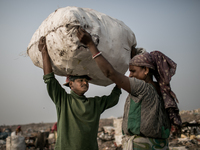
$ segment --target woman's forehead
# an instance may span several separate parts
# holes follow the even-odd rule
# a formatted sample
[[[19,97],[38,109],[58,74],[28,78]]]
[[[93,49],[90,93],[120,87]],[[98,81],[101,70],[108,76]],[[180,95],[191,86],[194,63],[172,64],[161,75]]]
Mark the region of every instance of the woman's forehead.
[[[133,65],[129,65],[129,70],[137,70],[142,68],[143,67]]]

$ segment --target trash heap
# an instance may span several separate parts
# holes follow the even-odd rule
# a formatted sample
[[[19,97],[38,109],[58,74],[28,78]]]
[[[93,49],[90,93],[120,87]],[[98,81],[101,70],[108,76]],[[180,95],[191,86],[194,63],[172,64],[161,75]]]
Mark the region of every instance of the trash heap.
[[[185,111],[185,110],[180,112],[183,124],[180,132],[173,126],[172,125],[171,132],[169,139],[169,149],[172,150],[200,150],[200,109],[195,109],[197,110]],[[122,149],[121,140],[122,136],[121,129],[122,118],[114,118],[113,120],[113,124],[110,124],[110,131],[106,135],[104,130],[107,130],[108,126],[107,125],[100,122],[101,124],[99,130],[98,136],[99,150],[120,150]]]
[[[180,111],[180,113],[182,121],[182,125],[181,132],[176,132],[176,129],[173,129],[173,125],[172,127],[171,134],[169,140],[169,145],[171,148],[182,149],[200,150],[200,109],[194,109],[196,110],[186,111]]]
[[[122,150],[121,141],[122,136],[121,129],[122,118],[113,118],[109,119],[101,119],[99,124],[99,128],[97,138],[99,149],[100,150]]]
[[[200,150],[200,109],[195,110],[187,111],[181,111],[180,113],[182,120],[183,124],[180,132],[173,126],[172,126],[170,135],[169,140],[169,150]],[[34,150],[42,146],[49,150],[53,150],[55,142],[56,135],[53,128],[54,123],[38,123],[40,124],[35,124],[21,125],[23,133],[23,135],[25,138],[26,147],[30,150]],[[99,150],[122,150],[121,140],[122,136],[121,129],[122,118],[108,118],[106,119],[101,119],[99,123],[99,128],[97,138],[98,143],[99,147]],[[9,126],[0,126],[0,150],[6,150],[6,145],[7,139],[15,129],[18,125]],[[42,140],[43,142],[39,141]]]

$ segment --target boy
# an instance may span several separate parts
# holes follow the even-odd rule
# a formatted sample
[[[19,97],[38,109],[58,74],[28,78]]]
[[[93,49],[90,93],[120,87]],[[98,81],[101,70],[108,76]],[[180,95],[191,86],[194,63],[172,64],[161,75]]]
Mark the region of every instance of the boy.
[[[72,93],[66,93],[65,89],[63,89],[59,83],[55,78],[53,71],[52,73],[52,68],[46,44],[46,40],[45,37],[41,37],[39,43],[38,47],[42,54],[43,61],[44,81],[47,85],[47,89],[50,97],[55,104],[57,113],[57,139],[55,147],[55,150],[98,150],[97,137],[100,116],[104,111],[104,110],[114,106],[118,103],[119,97],[122,91],[118,87],[114,87],[114,88],[109,96],[105,96],[99,97],[98,96],[91,98],[87,98],[83,95],[89,88],[88,80],[91,79],[87,76],[69,76],[65,85],[70,87]]]

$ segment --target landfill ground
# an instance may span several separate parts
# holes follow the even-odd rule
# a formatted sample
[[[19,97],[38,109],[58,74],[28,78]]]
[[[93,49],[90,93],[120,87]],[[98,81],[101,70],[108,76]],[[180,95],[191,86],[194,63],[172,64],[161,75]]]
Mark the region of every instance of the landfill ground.
[[[187,111],[181,111],[180,113],[184,127],[182,127],[181,133],[172,132],[169,139],[169,146],[170,150],[200,150],[200,109],[195,109],[197,110]],[[43,132],[44,133],[48,133],[48,136],[50,135],[50,132],[49,132],[52,127],[54,123],[31,123],[29,124],[24,124],[26,125],[21,124],[9,126],[7,125],[1,125],[0,128],[2,131],[9,128],[11,131],[15,131],[16,128],[20,125],[22,129],[26,142],[26,150],[40,150],[40,148],[36,147],[35,143],[39,133]],[[98,140],[99,150],[122,150],[121,146],[116,144],[115,139],[115,133],[119,132],[118,131],[114,131],[113,119],[101,119],[99,123],[99,127]],[[43,143],[43,149],[46,150],[53,150],[54,148],[55,140],[53,139],[48,139],[48,137],[47,138],[44,139],[48,142],[47,143]],[[4,137],[4,140],[1,135],[0,137],[0,150],[6,150],[6,140]],[[45,134],[42,134],[42,137],[45,137]],[[104,131],[107,130],[106,132]],[[3,131],[1,134],[2,135]]]

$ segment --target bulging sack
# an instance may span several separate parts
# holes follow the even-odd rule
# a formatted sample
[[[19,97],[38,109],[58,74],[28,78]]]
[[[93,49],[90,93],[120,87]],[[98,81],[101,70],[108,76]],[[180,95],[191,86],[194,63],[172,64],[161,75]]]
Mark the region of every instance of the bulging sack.
[[[15,135],[13,136],[8,136],[6,139],[6,150],[26,150],[25,138],[22,136]]]
[[[50,14],[42,23],[33,35],[27,49],[27,53],[35,65],[41,68],[43,67],[42,57],[38,47],[39,40],[41,36],[45,36],[48,50],[52,65],[53,70],[55,74],[60,76],[75,75],[87,75],[91,78],[90,83],[98,85],[106,86],[113,83],[111,80],[105,77],[93,59],[91,54],[87,47],[81,43],[77,37],[77,28],[80,26],[90,33],[97,47],[102,54],[113,66],[117,70],[122,74],[126,73],[130,59],[131,51],[131,47],[136,45],[136,41],[134,33],[123,22],[104,14],[88,8],[70,7],[64,7],[66,8],[61,8]]]

